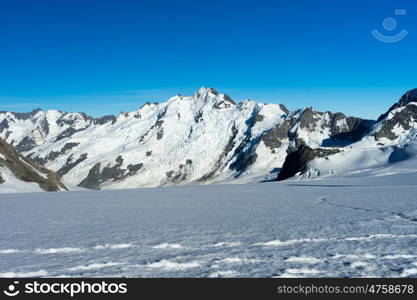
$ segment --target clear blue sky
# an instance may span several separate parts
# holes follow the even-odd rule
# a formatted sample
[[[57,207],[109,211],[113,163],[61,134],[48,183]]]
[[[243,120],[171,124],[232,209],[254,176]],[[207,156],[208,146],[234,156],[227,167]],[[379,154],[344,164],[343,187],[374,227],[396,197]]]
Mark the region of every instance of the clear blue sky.
[[[99,0],[0,0],[0,110],[27,111],[37,107],[70,111],[83,111],[95,116],[137,109],[145,101],[162,101],[178,93],[191,94],[201,86],[213,87],[239,100],[250,98],[263,102],[282,103],[293,109],[309,105],[321,110],[342,111],[353,115],[374,118],[383,112],[407,90],[417,86],[417,1],[326,0],[224,1]],[[396,43],[384,43],[375,39],[370,33],[374,28],[387,35],[395,35],[403,29],[408,30],[408,36]],[[398,23],[396,30],[386,31],[381,22],[387,17],[394,17]],[[394,15],[394,9],[407,9],[407,15]]]

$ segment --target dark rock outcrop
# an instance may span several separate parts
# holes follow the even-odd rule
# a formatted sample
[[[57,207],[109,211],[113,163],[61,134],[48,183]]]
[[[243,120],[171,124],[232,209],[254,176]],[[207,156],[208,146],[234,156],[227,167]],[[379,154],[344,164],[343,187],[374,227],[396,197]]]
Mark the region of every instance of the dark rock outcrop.
[[[398,137],[394,131],[394,127],[398,126],[405,130],[409,130],[417,120],[417,105],[413,103],[417,103],[417,88],[409,91],[401,97],[399,101],[392,106],[387,112],[379,117],[378,121],[382,123],[381,129],[374,134],[375,139],[378,140],[382,138],[386,138],[390,140],[394,140]],[[393,111],[397,109],[400,109],[394,113]],[[388,115],[393,112],[391,116]]]
[[[107,115],[99,118],[95,118],[93,121],[93,123],[97,125],[101,125],[106,124],[106,123],[111,122],[112,125],[116,123],[117,119],[114,115]]]
[[[279,104],[280,109],[287,115],[289,114],[289,111],[285,105],[281,104]]]
[[[229,108],[235,105],[237,104],[232,100],[232,98],[231,97],[225,94],[223,96],[224,100],[218,102],[214,104],[214,107],[218,109],[227,108]]]
[[[282,145],[282,141],[287,138],[289,137],[289,133],[294,123],[290,120],[285,120],[285,121],[275,126],[270,130],[263,135],[262,135],[261,139],[267,147],[272,148],[270,149],[278,148]]]
[[[380,116],[377,121],[379,122],[386,118],[391,111],[401,107],[403,107],[412,102],[417,102],[417,88],[408,91],[402,96],[398,102],[391,106],[389,110],[385,113]]]
[[[30,119],[36,115],[39,111],[43,111],[39,108],[37,108],[31,111],[32,112],[25,113],[13,112],[9,112],[12,114],[18,119],[22,120],[26,120]],[[5,113],[7,113],[7,111],[0,111],[0,114]]]
[[[186,164],[180,164],[178,170],[175,171],[173,170],[166,172],[167,180],[172,183],[178,183],[188,178],[190,174],[189,170],[192,165],[192,160],[188,159],[187,159],[185,163]]]
[[[0,166],[7,169],[19,180],[26,182],[32,182],[38,184],[44,191],[54,191],[65,190],[67,189],[63,183],[59,180],[59,176],[54,172],[47,169],[34,161],[19,154],[16,151],[12,146],[0,138],[0,154],[6,159],[0,158]],[[4,179],[0,178],[0,183],[4,183]]]
[[[72,127],[69,127],[58,135],[55,140],[56,141],[62,140],[62,139],[70,137],[76,133],[84,130],[88,128],[82,128],[76,129]]]
[[[325,157],[341,152],[337,149],[325,149],[321,148],[313,149],[305,145],[301,145],[297,150],[287,155],[286,159],[280,172],[278,175],[278,181],[284,180],[292,177],[298,173],[305,171],[307,166],[310,161],[316,158],[321,157]]]
[[[322,146],[345,145],[358,141],[375,122],[354,117],[349,117],[341,113],[321,112],[315,111],[310,108],[306,108],[297,121],[300,128],[313,132],[321,132],[328,129],[330,133],[330,139],[323,141]],[[323,118],[326,113],[328,117],[324,122],[319,122]],[[343,125],[337,124],[343,121]]]
[[[405,130],[409,130],[413,123],[417,122],[417,105],[408,105],[400,111],[395,113],[391,118],[384,121],[382,126],[380,130],[374,134],[376,140],[384,137],[393,140],[397,138],[397,135],[392,131],[396,125],[401,126]]]
[[[38,162],[39,164],[44,165],[48,162],[51,161],[55,160],[58,157],[64,154],[69,150],[70,150],[75,147],[76,147],[81,143],[75,143],[69,142],[71,143],[66,143],[63,148],[59,151],[51,151],[47,156],[43,158],[37,157],[33,158],[31,155],[27,155],[31,158]]]
[[[360,140],[369,130],[376,122],[372,120],[368,120],[352,117],[346,117],[347,130],[342,130],[334,128],[333,129],[334,123],[333,121],[332,126],[332,138],[323,141],[322,146],[326,147],[331,146],[345,146]]]
[[[80,182],[79,186],[86,188],[93,189],[98,189],[100,184],[100,183],[104,181],[102,177],[100,175],[100,163],[98,163],[93,166],[93,167],[89,172],[88,176],[82,181]]]
[[[16,150],[19,152],[25,152],[30,150],[37,146],[36,142],[31,138],[32,137],[27,136],[23,138],[23,139],[20,143],[16,145]]]
[[[349,117],[341,113],[321,112],[313,110],[311,107],[307,107],[296,116],[289,118],[273,127],[262,135],[261,139],[267,147],[273,150],[282,146],[284,140],[288,139],[289,144],[288,153],[295,151],[301,145],[306,143],[299,135],[300,129],[311,133],[329,131],[329,138],[323,140],[320,146],[324,147],[337,146],[345,146],[357,141],[374,125],[375,121],[360,119],[362,118]]]
[[[78,159],[74,161],[73,158],[74,158],[72,154],[68,157],[66,163],[56,172],[61,176],[62,176],[66,174],[72,169],[82,162],[87,159],[88,155],[87,153],[84,153],[80,155]]]
[[[0,123],[0,133],[4,132],[3,131],[8,129],[9,128],[9,124],[7,119],[5,119],[1,122]]]
[[[101,163],[96,163],[90,171],[86,178],[79,183],[78,186],[90,189],[100,189],[100,185],[105,182],[112,181],[116,181],[125,178],[125,177],[134,175],[143,167],[142,163],[131,165],[133,164],[129,164],[126,169],[121,168],[124,159],[120,156],[116,158],[116,163],[113,167],[109,164],[101,169]]]

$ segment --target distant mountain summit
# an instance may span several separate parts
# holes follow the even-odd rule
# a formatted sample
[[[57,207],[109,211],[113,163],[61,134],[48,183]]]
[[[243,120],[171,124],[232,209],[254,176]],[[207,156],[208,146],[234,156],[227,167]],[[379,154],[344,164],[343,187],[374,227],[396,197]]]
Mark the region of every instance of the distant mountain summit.
[[[388,111],[380,116],[377,122],[366,122],[354,136],[359,138],[354,142],[343,148],[343,151],[337,151],[334,155],[322,149],[299,148],[287,157],[280,175],[277,179],[285,179],[295,175],[299,178],[311,178],[326,175],[340,174],[375,168],[391,168],[396,164],[403,161],[409,161],[409,164],[403,170],[417,170],[417,165],[416,160],[412,160],[417,156],[417,89],[413,89],[404,94]],[[299,165],[303,167],[296,167]]]
[[[393,105],[389,110],[378,118],[378,122],[381,121],[387,117],[390,112],[399,108],[407,106],[410,103],[416,103],[417,101],[417,88],[415,89],[410,90],[403,95],[398,102]]]
[[[266,104],[248,100],[237,103],[227,95],[210,88],[203,87],[191,96],[177,95],[161,103],[147,103],[137,110],[93,119],[84,113],[70,113],[52,110],[48,111],[36,110],[29,113],[0,112],[0,136],[16,148],[18,152],[57,172],[65,182],[85,188],[98,189],[130,188],[199,183],[260,181],[276,177],[288,154],[294,152],[302,145],[315,149],[328,147],[346,150],[352,148],[377,148],[398,144],[405,135],[413,134],[415,126],[415,90],[409,92],[379,121],[366,120],[337,113],[316,111],[312,107],[291,111],[281,104]]]
[[[374,127],[373,134],[378,141],[385,138],[391,141],[402,142],[406,140],[413,139],[415,135],[415,131],[417,127],[417,89],[413,89],[404,94],[397,103],[396,103],[385,113],[379,117],[378,122]]]
[[[55,173],[41,166],[35,162],[17,153],[13,147],[0,138],[0,191],[4,192],[27,191],[58,191],[67,189]]]

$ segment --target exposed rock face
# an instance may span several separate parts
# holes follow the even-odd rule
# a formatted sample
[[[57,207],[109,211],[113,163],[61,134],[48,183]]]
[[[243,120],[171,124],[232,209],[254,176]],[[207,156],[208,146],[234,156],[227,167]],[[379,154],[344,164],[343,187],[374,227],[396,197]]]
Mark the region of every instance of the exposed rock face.
[[[61,155],[65,154],[66,152],[79,145],[79,143],[66,143],[63,148],[59,151],[52,151],[44,158],[40,158],[38,157],[33,160],[37,161],[39,164],[43,165],[47,163],[48,161],[52,161],[54,160]],[[28,155],[29,158],[32,155]]]
[[[123,159],[120,155],[116,160],[116,164],[112,166],[109,164],[101,169],[101,163],[96,163],[93,168],[89,171],[88,175],[85,179],[80,182],[79,186],[90,189],[100,189],[101,184],[107,181],[116,181],[121,179],[127,176],[131,176],[135,174],[142,168],[143,164],[137,164],[135,165],[129,164],[126,169],[121,168],[123,163]]]
[[[265,133],[261,138],[265,145],[271,149],[280,148],[285,140],[288,140],[289,146],[287,152],[290,153],[296,150],[300,145],[305,144],[316,147],[343,146],[350,144],[359,140],[372,126],[376,122],[369,120],[365,120],[360,118],[348,117],[341,113],[321,112],[313,110],[311,107],[307,108],[289,117],[284,121],[276,125],[270,130]]]
[[[66,174],[72,169],[87,159],[88,155],[87,153],[82,153],[74,162],[74,155],[72,154],[68,157],[65,163],[57,172],[60,176],[64,176]]]
[[[338,131],[337,129],[332,129],[332,136],[329,141],[324,141],[322,145],[325,146],[342,146],[353,143],[360,140],[364,136],[368,133],[370,129],[375,123],[376,121],[360,119],[362,118],[346,117],[347,130]]]
[[[285,121],[275,126],[270,130],[263,135],[262,135],[261,139],[267,147],[272,148],[270,149],[278,148],[282,146],[282,141],[288,138],[290,138],[290,131],[294,123],[293,120],[285,120]]]
[[[373,134],[376,140],[380,140],[384,138],[393,141],[397,139],[400,135],[405,135],[413,128],[417,128],[417,89],[413,89],[404,94],[397,103],[396,103],[384,114],[380,116],[376,125],[377,130]]]
[[[298,173],[306,170],[308,163],[312,160],[316,158],[322,157],[326,157],[340,152],[340,149],[323,149],[321,148],[313,149],[305,145],[301,145],[297,150],[289,154],[286,158],[282,168],[278,176],[278,181],[284,180],[292,177]]]
[[[2,119],[4,120],[0,122],[0,133],[1,133],[9,128],[9,123],[7,119]]]
[[[28,151],[36,147],[36,142],[30,137],[27,136],[23,138],[23,139],[20,143],[16,145],[16,150],[19,152],[23,152]]]
[[[34,117],[37,113],[41,111],[41,109],[39,108],[37,108],[32,111],[27,113],[17,113],[19,112],[13,113],[16,118],[20,120],[28,120]],[[4,114],[9,112],[6,111],[0,111],[0,114],[4,113]]]
[[[99,118],[95,118],[93,121],[94,124],[98,124],[101,125],[105,124],[109,122],[112,124],[116,123],[117,119],[114,115],[107,115]]]
[[[402,96],[398,102],[391,106],[389,110],[385,113],[380,116],[377,121],[379,122],[386,118],[390,112],[398,108],[404,107],[408,104],[413,102],[417,102],[417,88],[408,91]]]
[[[280,109],[281,109],[287,116],[290,112],[285,105],[281,104],[279,104]]]
[[[411,129],[417,122],[417,103],[415,104],[409,104],[399,111],[393,112],[391,117],[384,120],[380,130],[374,134],[375,138],[378,140],[385,137],[390,140],[395,140],[398,136],[395,131],[395,127],[398,126],[406,131]]]
[[[177,183],[187,179],[187,177],[191,174],[189,174],[191,166],[192,166],[192,160],[187,159],[185,163],[186,164],[180,164],[178,170],[176,171],[173,170],[166,173],[166,175],[169,181],[173,183]]]
[[[41,166],[35,162],[18,154],[13,147],[0,138],[0,169],[7,170],[19,181],[38,184],[40,188],[46,191],[55,191],[66,190],[65,185],[60,180],[57,174]],[[8,182],[0,175],[0,183],[3,184]]]
[[[331,146],[337,144],[346,144],[354,142],[360,139],[362,136],[370,127],[374,122],[353,117],[348,117],[342,113],[321,112],[315,111],[311,108],[306,108],[297,121],[296,125],[296,130],[293,130],[293,134],[294,138],[299,138],[298,130],[303,129],[313,134],[315,133],[324,134],[326,131],[330,138],[323,140],[321,146]],[[301,144],[295,140],[295,144],[297,147]]]

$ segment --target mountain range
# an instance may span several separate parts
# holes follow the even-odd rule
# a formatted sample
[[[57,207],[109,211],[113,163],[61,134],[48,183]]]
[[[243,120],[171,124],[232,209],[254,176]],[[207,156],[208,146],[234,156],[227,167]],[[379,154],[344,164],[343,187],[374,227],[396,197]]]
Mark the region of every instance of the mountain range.
[[[137,110],[98,118],[94,118],[84,113],[71,113],[52,110],[45,111],[38,109],[28,113],[0,111],[0,138],[15,148],[20,155],[55,172],[69,188],[108,189],[166,186],[182,184],[238,183],[275,180],[281,171],[281,180],[293,177],[301,179],[332,175],[372,168],[379,168],[413,157],[417,133],[417,89],[411,90],[376,120],[366,120],[338,113],[316,111],[311,107],[291,111],[281,104],[266,104],[250,100],[237,103],[228,96],[213,89],[202,87],[192,96],[177,95],[162,103],[147,103]]]

